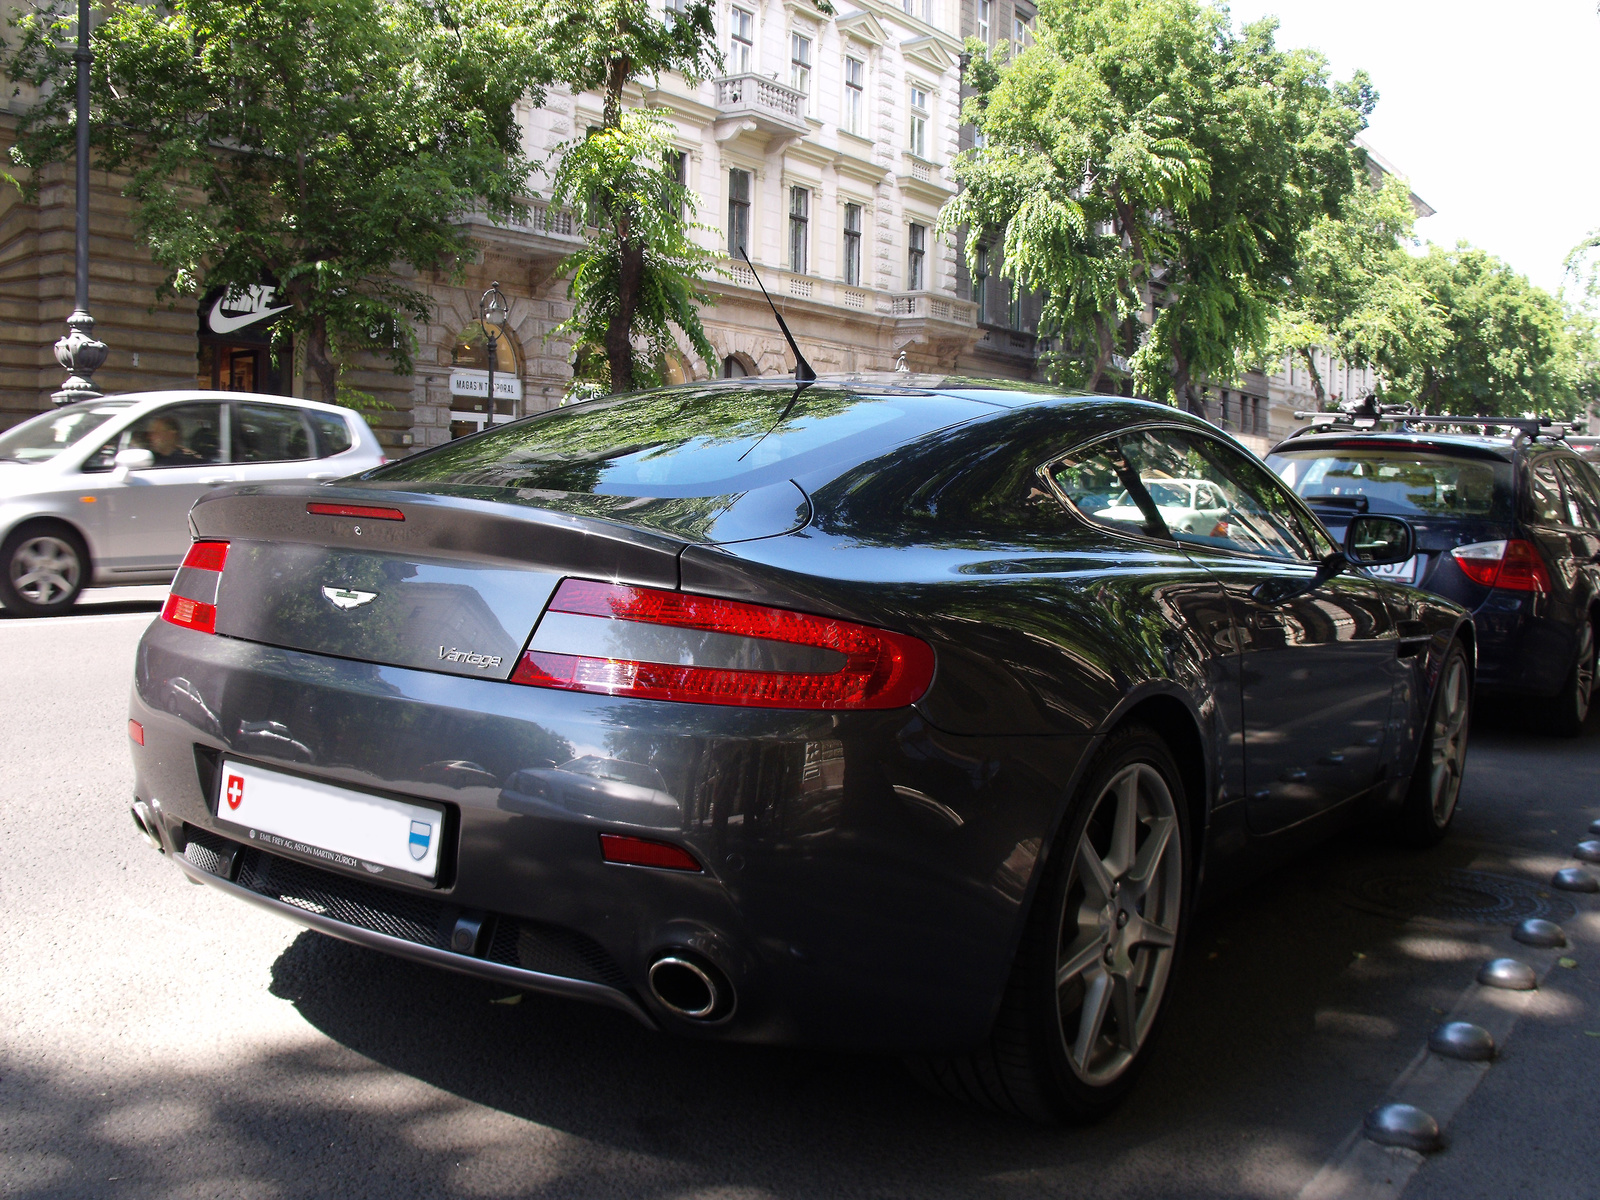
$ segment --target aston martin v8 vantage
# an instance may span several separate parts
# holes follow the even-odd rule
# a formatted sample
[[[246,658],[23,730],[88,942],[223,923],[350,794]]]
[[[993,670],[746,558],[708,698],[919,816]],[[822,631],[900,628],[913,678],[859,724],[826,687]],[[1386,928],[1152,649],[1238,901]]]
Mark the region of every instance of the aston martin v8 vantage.
[[[867,1047],[914,1056],[930,1082],[1029,1118],[1081,1120],[1117,1103],[1150,1053],[1196,901],[1359,813],[1422,845],[1444,836],[1461,786],[1473,673],[1473,624],[1460,607],[1369,572],[1413,553],[1412,529],[1394,516],[1360,515],[1338,546],[1308,507],[1243,448],[1204,422],[1150,403],[904,374],[807,382],[743,379],[603,399],[530,417],[327,486],[257,485],[208,494],[191,511],[194,542],[162,614],[140,643],[131,707],[136,823],[190,877],[335,937],[508,984],[613,1005],[651,1027],[709,1038]],[[1161,500],[1175,486],[1205,490],[1207,520],[1172,528]]]

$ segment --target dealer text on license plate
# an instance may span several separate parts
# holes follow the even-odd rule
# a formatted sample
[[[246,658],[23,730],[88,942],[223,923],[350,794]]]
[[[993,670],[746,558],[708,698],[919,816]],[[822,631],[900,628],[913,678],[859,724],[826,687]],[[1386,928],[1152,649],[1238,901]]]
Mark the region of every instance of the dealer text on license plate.
[[[216,814],[222,822],[243,827],[247,840],[270,852],[278,851],[380,875],[396,872],[432,881],[437,874],[444,813],[438,808],[355,791],[230,760],[224,761]]]

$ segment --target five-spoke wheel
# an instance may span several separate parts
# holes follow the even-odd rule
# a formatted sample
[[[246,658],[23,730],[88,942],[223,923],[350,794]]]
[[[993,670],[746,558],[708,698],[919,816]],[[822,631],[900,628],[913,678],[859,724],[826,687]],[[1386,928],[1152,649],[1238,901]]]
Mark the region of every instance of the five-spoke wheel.
[[[1403,840],[1420,847],[1432,846],[1442,839],[1455,813],[1465,767],[1472,696],[1472,679],[1466,651],[1461,642],[1454,642],[1441,667],[1428,720],[1400,820]]]
[[[63,611],[74,603],[87,581],[87,555],[80,540],[70,531],[53,527],[25,528],[12,533],[0,548],[0,603],[18,615],[35,616],[50,615]]]

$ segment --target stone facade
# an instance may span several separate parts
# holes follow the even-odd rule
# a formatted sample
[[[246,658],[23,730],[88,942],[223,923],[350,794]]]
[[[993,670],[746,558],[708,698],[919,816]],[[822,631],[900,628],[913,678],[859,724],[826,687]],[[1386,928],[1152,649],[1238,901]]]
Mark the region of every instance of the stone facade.
[[[940,207],[955,190],[948,169],[959,135],[958,0],[865,0],[829,19],[805,0],[718,0],[719,34],[733,74],[693,86],[669,74],[627,99],[668,109],[704,230],[696,236],[719,255],[719,271],[706,285],[717,301],[701,315],[717,356],[708,363],[683,350],[667,372],[680,378],[789,373],[793,362],[749,269],[729,255],[730,171],[749,173],[748,252],[808,358],[820,373],[893,368],[902,353],[911,369],[951,370],[984,335],[959,287],[955,248],[932,233]],[[485,403],[451,395],[451,375],[480,362],[460,350],[473,340],[480,296],[496,281],[511,304],[498,371],[514,370],[522,397],[497,406],[503,417],[558,405],[570,380],[570,344],[548,335],[571,312],[558,264],[582,242],[569,214],[549,210],[536,195],[530,220],[514,227],[469,219],[480,253],[459,278],[429,277],[417,281],[434,302],[432,321],[419,330],[414,372],[401,376],[379,361],[355,363],[344,380],[382,403],[369,419],[392,454],[439,443],[484,423]],[[0,427],[44,410],[64,375],[50,351],[72,306],[73,198],[71,164],[48,172],[35,204],[6,189],[0,200]],[[137,237],[117,181],[97,172],[91,206],[91,311],[111,356],[94,381],[107,392],[197,386],[201,315],[193,298],[157,300],[162,274]],[[539,160],[600,119],[600,95],[557,92],[521,113],[526,148]],[[308,382],[291,353],[273,378],[281,390],[305,396]],[[791,260],[792,208],[805,207],[804,262]],[[859,224],[859,271],[847,268],[848,218]],[[0,154],[10,146],[16,115],[0,111]],[[746,47],[731,42],[737,22]]]

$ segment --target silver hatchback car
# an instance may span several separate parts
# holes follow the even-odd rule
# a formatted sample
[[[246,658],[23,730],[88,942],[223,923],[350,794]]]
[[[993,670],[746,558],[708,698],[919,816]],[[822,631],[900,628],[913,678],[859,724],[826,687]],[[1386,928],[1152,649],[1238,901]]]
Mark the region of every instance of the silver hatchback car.
[[[187,513],[201,494],[220,485],[296,480],[331,480],[379,466],[386,460],[373,432],[356,412],[338,406],[262,394],[187,390],[117,395],[51,410],[0,434],[0,605],[21,616],[53,615],[71,606],[85,586],[163,583],[171,580],[190,544]]]

